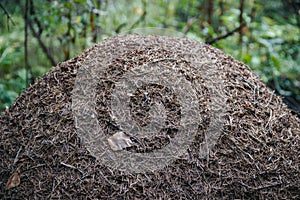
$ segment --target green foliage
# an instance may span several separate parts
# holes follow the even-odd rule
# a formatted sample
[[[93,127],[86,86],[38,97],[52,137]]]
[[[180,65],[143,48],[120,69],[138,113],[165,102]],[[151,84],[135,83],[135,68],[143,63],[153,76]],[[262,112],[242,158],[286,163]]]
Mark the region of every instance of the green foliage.
[[[200,41],[205,42],[226,34],[240,26],[240,1],[213,0],[213,13],[209,14],[208,7],[208,0],[157,0],[153,1],[139,0],[104,1],[92,0],[73,0],[69,1],[59,0],[52,1],[34,0],[34,13],[29,16],[35,30],[40,32],[40,38],[48,49],[55,62],[60,62],[76,55],[86,48],[108,37],[123,33],[129,32],[133,29],[145,27],[159,27],[182,32],[188,37]],[[262,0],[250,0],[245,2],[242,18],[246,25],[241,31],[242,35],[237,31],[221,40],[217,40],[213,45],[245,63],[258,73],[261,79],[280,94],[290,96],[300,101],[300,50],[299,46],[300,38],[299,20],[297,20],[298,14],[294,13],[289,1],[273,0],[268,3]],[[26,73],[33,76],[28,78],[37,78],[50,69],[51,63],[35,37],[29,30],[28,45],[28,61],[31,67],[32,74],[25,70],[24,47],[24,21],[23,17],[25,1],[21,3],[17,0],[3,0],[3,4],[12,16],[15,26],[4,16],[0,21],[0,111],[11,104],[17,96],[26,86]],[[0,9],[0,14],[5,16],[4,12]],[[39,26],[36,21],[40,22]]]
[[[5,80],[5,79],[0,81],[0,105],[1,105],[0,109],[3,110],[6,106],[10,106],[21,92],[25,89],[26,85],[26,72],[24,69],[20,69],[20,70],[13,72],[10,74],[8,74],[12,77]]]

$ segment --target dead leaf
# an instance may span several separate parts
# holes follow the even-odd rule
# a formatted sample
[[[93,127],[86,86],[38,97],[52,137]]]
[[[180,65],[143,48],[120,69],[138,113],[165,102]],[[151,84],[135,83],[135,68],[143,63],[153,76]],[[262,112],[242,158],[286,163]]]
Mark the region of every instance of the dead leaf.
[[[7,190],[18,186],[20,183],[20,170],[19,168],[10,176],[6,185],[6,188]]]
[[[133,144],[133,143],[128,135],[121,131],[118,132],[108,138],[108,142],[112,150],[115,151],[121,150],[127,147],[131,147]]]

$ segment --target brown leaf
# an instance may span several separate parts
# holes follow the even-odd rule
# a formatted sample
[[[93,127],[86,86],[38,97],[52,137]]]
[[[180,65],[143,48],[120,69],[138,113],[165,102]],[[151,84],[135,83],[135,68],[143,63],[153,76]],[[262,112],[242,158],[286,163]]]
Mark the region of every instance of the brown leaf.
[[[130,147],[134,144],[133,143],[128,135],[121,131],[120,131],[116,133],[115,134],[108,138],[108,142],[112,150],[115,151],[121,150],[127,147]]]
[[[20,183],[20,170],[19,168],[10,176],[6,185],[6,188],[7,190],[18,186]]]

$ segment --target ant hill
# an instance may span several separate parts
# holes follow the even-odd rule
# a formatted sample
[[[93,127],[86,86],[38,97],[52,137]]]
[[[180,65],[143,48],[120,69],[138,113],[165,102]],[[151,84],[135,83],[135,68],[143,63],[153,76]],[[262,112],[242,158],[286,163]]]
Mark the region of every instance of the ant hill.
[[[124,35],[106,39],[73,59],[60,63],[23,92],[11,107],[4,112],[0,118],[0,198],[25,199],[43,198],[80,199],[179,199],[223,198],[228,199],[261,198],[300,199],[300,157],[300,120],[292,114],[279,97],[266,87],[248,67],[213,47],[190,39],[161,36]]]

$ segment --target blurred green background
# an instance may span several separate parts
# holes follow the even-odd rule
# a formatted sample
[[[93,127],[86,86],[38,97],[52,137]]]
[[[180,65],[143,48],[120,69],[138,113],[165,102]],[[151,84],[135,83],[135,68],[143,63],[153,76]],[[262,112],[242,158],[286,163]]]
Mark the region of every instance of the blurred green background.
[[[245,63],[272,89],[278,94],[283,96],[285,101],[293,111],[299,115],[300,103],[300,0],[165,0],[119,0],[115,1],[103,0],[71,0],[67,1],[59,0],[0,0],[0,113],[14,102],[18,95],[28,86],[58,63],[73,57],[94,44],[108,37],[137,28],[150,27],[166,28],[180,32],[190,38],[210,44],[221,49],[228,54]]]

